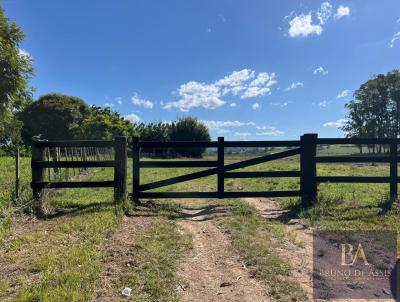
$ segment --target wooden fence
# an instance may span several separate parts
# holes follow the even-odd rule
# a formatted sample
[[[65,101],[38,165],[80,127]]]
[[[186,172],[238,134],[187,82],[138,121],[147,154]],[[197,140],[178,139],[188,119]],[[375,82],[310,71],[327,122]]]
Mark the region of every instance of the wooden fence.
[[[324,182],[339,183],[390,183],[390,196],[392,200],[397,199],[397,185],[400,181],[397,173],[398,157],[398,146],[400,139],[391,139],[385,138],[377,139],[319,138],[316,134],[305,134],[298,140],[274,141],[224,141],[224,137],[219,137],[218,141],[204,142],[143,142],[134,137],[131,143],[133,163],[132,188],[132,197],[136,201],[142,198],[230,198],[253,197],[287,197],[300,196],[305,207],[317,200],[317,185]],[[119,137],[112,141],[35,141],[32,150],[32,185],[34,197],[39,197],[42,189],[47,188],[109,187],[114,187],[116,198],[120,199],[126,196],[127,159],[127,140],[123,137]],[[114,180],[90,182],[49,182],[43,181],[44,169],[55,167],[114,167]],[[225,191],[224,179],[237,178],[275,178],[294,177],[299,178],[300,186],[299,190],[267,191],[249,191],[231,192]],[[45,161],[44,148],[53,147],[110,147],[115,149],[115,156],[114,160],[88,161]],[[388,176],[317,176],[317,163],[364,163],[390,163],[390,172]],[[217,148],[217,160],[140,160],[141,149],[151,149],[154,148]],[[317,145],[336,145],[389,145],[390,153],[381,155],[368,154],[356,156],[317,156]],[[150,191],[159,188],[212,175],[217,175],[217,190],[213,192],[158,192]],[[278,147],[287,148],[287,150],[233,163],[225,164],[225,148],[232,147],[257,147],[261,148]],[[204,168],[208,169],[162,180],[144,184],[140,183],[141,170],[148,168],[184,168],[182,167]],[[300,169],[296,171],[264,171],[244,172],[235,170],[270,161],[286,158],[293,156],[300,156]]]
[[[115,194],[117,200],[124,198],[126,194],[127,148],[127,141],[126,137],[118,137],[113,141],[80,140],[70,141],[46,141],[34,140],[32,146],[32,159],[31,163],[32,171],[32,179],[31,186],[33,190],[33,198],[38,199],[42,194],[44,188],[76,188],[113,187]],[[114,180],[96,181],[45,181],[45,170],[51,168],[58,169],[62,168],[83,169],[92,168],[95,167],[109,167],[114,168]],[[54,156],[56,160],[50,160],[49,156],[46,157],[46,153],[50,153],[48,148],[56,148],[57,153],[58,148],[63,148],[60,150],[67,150],[66,148],[73,148],[74,152],[70,152],[68,157],[68,152],[66,151],[64,157],[68,160],[60,160],[58,155]],[[114,150],[112,154],[113,158],[105,160],[100,151],[107,148]],[[90,153],[91,148],[95,148],[95,153]]]

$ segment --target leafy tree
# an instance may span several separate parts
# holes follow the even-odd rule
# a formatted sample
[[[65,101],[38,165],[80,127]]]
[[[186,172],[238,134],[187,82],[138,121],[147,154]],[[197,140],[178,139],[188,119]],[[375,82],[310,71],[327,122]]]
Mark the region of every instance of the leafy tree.
[[[22,111],[17,115],[23,123],[22,136],[26,144],[30,145],[31,139],[34,136],[39,136],[44,139],[52,140],[67,139],[73,139],[75,135],[76,129],[82,126],[84,120],[89,117],[91,113],[90,108],[81,98],[58,94],[48,94],[40,97],[37,101],[30,104]]]
[[[21,110],[27,100],[31,99],[32,93],[32,89],[29,88],[28,83],[29,79],[33,76],[33,70],[31,57],[25,54],[20,50],[19,46],[24,38],[24,34],[20,28],[15,22],[11,22],[5,15],[1,5],[0,7],[0,98],[0,146],[8,145],[19,142],[19,131],[22,125],[15,117],[15,112]]]
[[[130,137],[137,135],[137,132],[134,127],[132,123],[120,116],[120,114],[116,112],[112,112],[110,108],[104,108],[93,106],[90,109],[90,114],[85,117],[81,124],[75,124],[72,130],[74,138],[99,139],[110,140],[120,135]]]
[[[171,130],[171,124],[164,122],[160,122],[156,123],[152,123],[144,124],[146,123],[141,123],[136,126],[136,129],[142,141],[159,141],[164,142],[170,140]],[[146,155],[150,156],[163,157],[167,157],[172,155],[171,152],[172,150],[168,148],[157,148],[147,149],[142,150]]]
[[[354,99],[344,106],[349,110],[348,117],[348,121],[342,128],[346,133],[346,137],[365,137],[369,138],[400,137],[400,73],[397,69],[384,75],[382,74],[375,76],[370,80],[363,84],[354,94]],[[375,152],[375,146],[371,146],[374,152]],[[381,146],[379,146],[378,152],[381,152]]]
[[[171,128],[171,134],[170,139],[173,141],[210,141],[211,139],[207,126],[203,123],[192,117],[185,117],[178,120],[172,123]],[[205,152],[206,148],[176,148],[175,151],[178,155],[189,157],[201,157],[204,152]]]

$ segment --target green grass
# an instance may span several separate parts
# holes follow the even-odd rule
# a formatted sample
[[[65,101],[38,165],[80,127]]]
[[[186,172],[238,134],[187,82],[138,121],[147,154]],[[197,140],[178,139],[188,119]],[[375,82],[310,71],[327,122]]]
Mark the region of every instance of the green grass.
[[[191,246],[191,242],[189,237],[179,234],[175,223],[165,218],[155,218],[155,220],[151,225],[137,240],[136,252],[133,258],[132,270],[121,277],[122,283],[133,289],[133,300],[138,302],[155,301],[179,301],[179,296],[176,290],[178,283],[176,272],[179,260],[182,256]]]
[[[220,222],[229,233],[234,247],[239,251],[249,269],[251,274],[258,279],[266,282],[269,288],[268,295],[279,301],[306,301],[306,295],[297,281],[293,279],[291,273],[295,268],[291,267],[290,263],[282,256],[280,250],[285,249],[289,250],[298,248],[297,243],[292,235],[287,232],[281,223],[267,220],[262,218],[253,207],[242,202],[234,200],[230,202],[230,215],[220,220]]]
[[[46,229],[27,230],[9,238],[2,243],[3,249],[11,251],[1,257],[11,263],[31,259],[25,274],[14,284],[7,278],[0,281],[0,300],[13,299],[19,301],[85,301],[90,300],[98,276],[103,255],[102,244],[106,235],[117,227],[121,216],[120,208],[114,206],[112,189],[88,189],[55,190],[45,195],[45,203],[49,205],[52,213],[59,216],[54,224],[50,219]],[[220,222],[229,232],[235,247],[241,254],[257,278],[267,280],[271,288],[270,295],[278,300],[302,300],[304,294],[290,276],[291,269],[284,259],[277,256],[278,245],[290,246],[294,244],[286,235],[281,224],[261,219],[252,208],[237,201],[227,200],[223,203],[230,205],[230,216]],[[161,201],[150,206],[158,223],[154,224],[141,235],[139,254],[143,262],[137,263],[137,270],[120,277],[136,289],[135,296],[145,301],[173,301],[177,299],[174,289],[176,282],[175,271],[178,259],[190,245],[187,238],[183,238],[177,232],[174,220],[180,217],[179,208],[172,202]],[[389,229],[400,230],[400,221],[396,210],[385,211],[384,207],[389,189],[388,184],[320,184],[319,189],[320,202],[309,209],[297,212],[304,221],[320,229]],[[13,158],[0,158],[0,168],[3,174],[0,184],[0,239],[5,230],[10,227],[14,211],[9,206],[17,206],[13,201]],[[267,178],[263,179],[231,179],[224,182],[227,191],[299,190],[299,180],[295,178]],[[390,174],[387,165],[338,165],[318,164],[318,175],[382,176]],[[216,191],[216,177],[212,176],[163,188],[158,191]],[[201,170],[188,168],[178,169],[142,169],[141,182],[146,183]],[[261,164],[241,171],[256,171],[299,170],[299,165],[294,159]],[[30,175],[29,158],[22,158],[22,175],[23,193],[20,203],[29,202],[31,193],[29,187]],[[85,177],[89,180],[112,180],[112,169],[97,169]],[[299,202],[297,198],[282,198],[277,200],[282,206],[297,209]],[[131,191],[131,162],[129,162],[128,191]],[[228,156],[226,162],[241,160],[242,156]],[[329,150],[338,154],[345,151],[351,153],[355,150]],[[58,209],[66,209],[72,212],[64,215]],[[16,287],[19,292],[15,295],[9,295]]]

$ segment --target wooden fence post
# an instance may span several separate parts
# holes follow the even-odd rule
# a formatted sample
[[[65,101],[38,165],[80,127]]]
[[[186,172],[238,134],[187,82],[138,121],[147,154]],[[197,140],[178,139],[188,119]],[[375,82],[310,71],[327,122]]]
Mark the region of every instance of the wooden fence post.
[[[16,171],[15,176],[15,199],[18,200],[20,196],[20,151],[19,147],[17,147],[15,157],[15,167]]]
[[[36,139],[33,139],[32,144],[32,157],[31,161],[32,170],[32,184],[44,181],[45,173],[45,169],[43,168],[37,167],[34,165],[32,163],[36,161],[45,161],[45,148],[38,145]],[[35,186],[34,185],[32,189],[33,195],[33,199],[36,200],[34,207],[34,211],[36,215],[40,217],[44,216],[41,199],[43,191],[43,188]]]
[[[127,171],[127,141],[126,137],[121,136],[115,138],[115,153],[114,151],[115,156],[114,175],[114,198],[116,202],[122,201],[126,197]]]
[[[300,183],[302,203],[303,206],[309,206],[317,200],[317,193],[316,170],[316,162],[315,158],[316,154],[318,134],[304,134],[301,138],[301,149],[300,162],[301,178]]]
[[[134,203],[139,204],[139,200],[140,180],[140,151],[139,138],[137,137],[133,137],[132,146],[132,151],[133,171],[133,179],[132,177],[133,188],[132,195]]]
[[[217,157],[218,165],[217,186],[218,198],[222,199],[223,197],[224,199],[224,137],[218,137],[218,159]]]
[[[397,200],[398,192],[398,188],[397,184],[398,172],[397,149],[397,145],[396,143],[392,143],[391,145],[390,143],[390,200],[393,202]]]

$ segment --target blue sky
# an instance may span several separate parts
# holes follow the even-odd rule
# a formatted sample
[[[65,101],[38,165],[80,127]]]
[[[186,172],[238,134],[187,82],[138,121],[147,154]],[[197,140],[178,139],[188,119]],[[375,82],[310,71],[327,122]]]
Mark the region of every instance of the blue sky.
[[[21,48],[33,58],[36,74],[31,83],[36,89],[35,97],[52,91],[81,97],[90,104],[108,106],[133,120],[150,121],[168,121],[182,116],[191,115],[205,121],[212,131],[213,137],[224,136],[228,139],[296,139],[304,132],[316,132],[321,137],[336,137],[344,135],[337,128],[346,116],[344,105],[351,98],[353,91],[373,75],[400,68],[400,2],[396,0],[313,1],[209,0],[154,1],[150,0],[90,1],[44,1],[2,0],[6,14],[23,28],[27,36]]]

